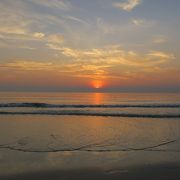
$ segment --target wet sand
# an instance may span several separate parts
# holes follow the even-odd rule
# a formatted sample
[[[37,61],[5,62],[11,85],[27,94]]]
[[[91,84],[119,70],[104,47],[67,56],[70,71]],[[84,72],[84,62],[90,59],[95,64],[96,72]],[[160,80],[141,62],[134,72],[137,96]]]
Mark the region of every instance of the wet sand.
[[[140,167],[125,169],[116,169],[105,171],[104,171],[100,169],[89,169],[67,170],[61,170],[47,171],[49,170],[34,173],[30,173],[17,175],[5,176],[0,176],[0,179],[3,180],[41,180],[39,179],[46,180],[70,180],[74,179],[81,180],[112,180],[143,180],[179,180],[180,174],[180,164],[164,164],[162,165],[152,165]]]
[[[3,115],[0,120],[0,180],[72,180],[122,180],[179,180],[180,174],[180,123],[179,119],[126,118],[104,117],[81,117],[75,116],[71,117],[63,116],[7,116]]]

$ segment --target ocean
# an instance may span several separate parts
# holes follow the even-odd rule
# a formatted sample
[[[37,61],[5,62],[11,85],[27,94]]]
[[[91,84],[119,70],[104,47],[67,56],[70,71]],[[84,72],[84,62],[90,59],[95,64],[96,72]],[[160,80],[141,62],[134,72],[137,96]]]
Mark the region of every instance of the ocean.
[[[180,93],[78,93],[54,93],[2,92],[0,94],[0,175],[3,179],[13,177],[18,177],[23,175],[43,172],[57,172],[87,169],[99,170],[106,176],[121,174],[126,174],[133,169],[139,167],[155,167],[159,165],[163,167],[180,164]]]

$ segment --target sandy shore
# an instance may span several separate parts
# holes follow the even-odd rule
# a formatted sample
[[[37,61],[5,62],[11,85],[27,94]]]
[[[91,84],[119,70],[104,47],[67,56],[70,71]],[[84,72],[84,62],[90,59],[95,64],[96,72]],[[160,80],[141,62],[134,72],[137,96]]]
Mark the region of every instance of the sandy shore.
[[[0,179],[3,180],[41,180],[39,179],[46,180],[70,180],[74,179],[81,180],[120,180],[118,179],[125,180],[172,180],[179,180],[180,176],[180,164],[167,164],[165,165],[158,165],[139,167],[126,169],[126,170],[121,169],[117,169],[106,171],[105,171],[98,169],[90,169],[68,170],[64,170],[48,171],[24,174],[15,175],[3,177],[1,175]]]
[[[65,116],[9,116],[3,115],[0,119],[0,180],[77,180],[154,180],[180,180],[180,123],[179,119],[160,119],[138,118],[93,117]]]

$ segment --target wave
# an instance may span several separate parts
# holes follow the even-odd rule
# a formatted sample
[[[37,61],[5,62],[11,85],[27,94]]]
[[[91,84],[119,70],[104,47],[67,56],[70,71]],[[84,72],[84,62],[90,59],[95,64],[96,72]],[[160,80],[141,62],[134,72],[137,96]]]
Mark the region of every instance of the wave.
[[[57,104],[39,103],[1,103],[0,106],[0,108],[5,108],[7,107],[12,108],[17,107],[34,108],[180,108],[180,104],[164,104],[160,103],[142,104],[107,104],[100,104],[96,105],[92,104]]]
[[[180,118],[180,113],[178,114],[160,114],[136,113],[132,113],[114,112],[108,112],[102,111],[104,112],[90,111],[72,110],[56,110],[58,111],[52,110],[48,110],[46,111],[20,111],[22,112],[15,111],[17,112],[9,111],[0,111],[0,115],[60,115],[77,116],[100,116],[109,117],[107,116],[116,117],[122,117],[143,118]]]

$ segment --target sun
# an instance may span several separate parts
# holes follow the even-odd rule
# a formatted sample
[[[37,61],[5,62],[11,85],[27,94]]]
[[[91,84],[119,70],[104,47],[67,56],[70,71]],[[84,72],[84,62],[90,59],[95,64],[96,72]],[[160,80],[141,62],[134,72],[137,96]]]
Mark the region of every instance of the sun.
[[[103,86],[103,82],[99,80],[95,80],[92,82],[93,88],[98,89],[102,88]]]

